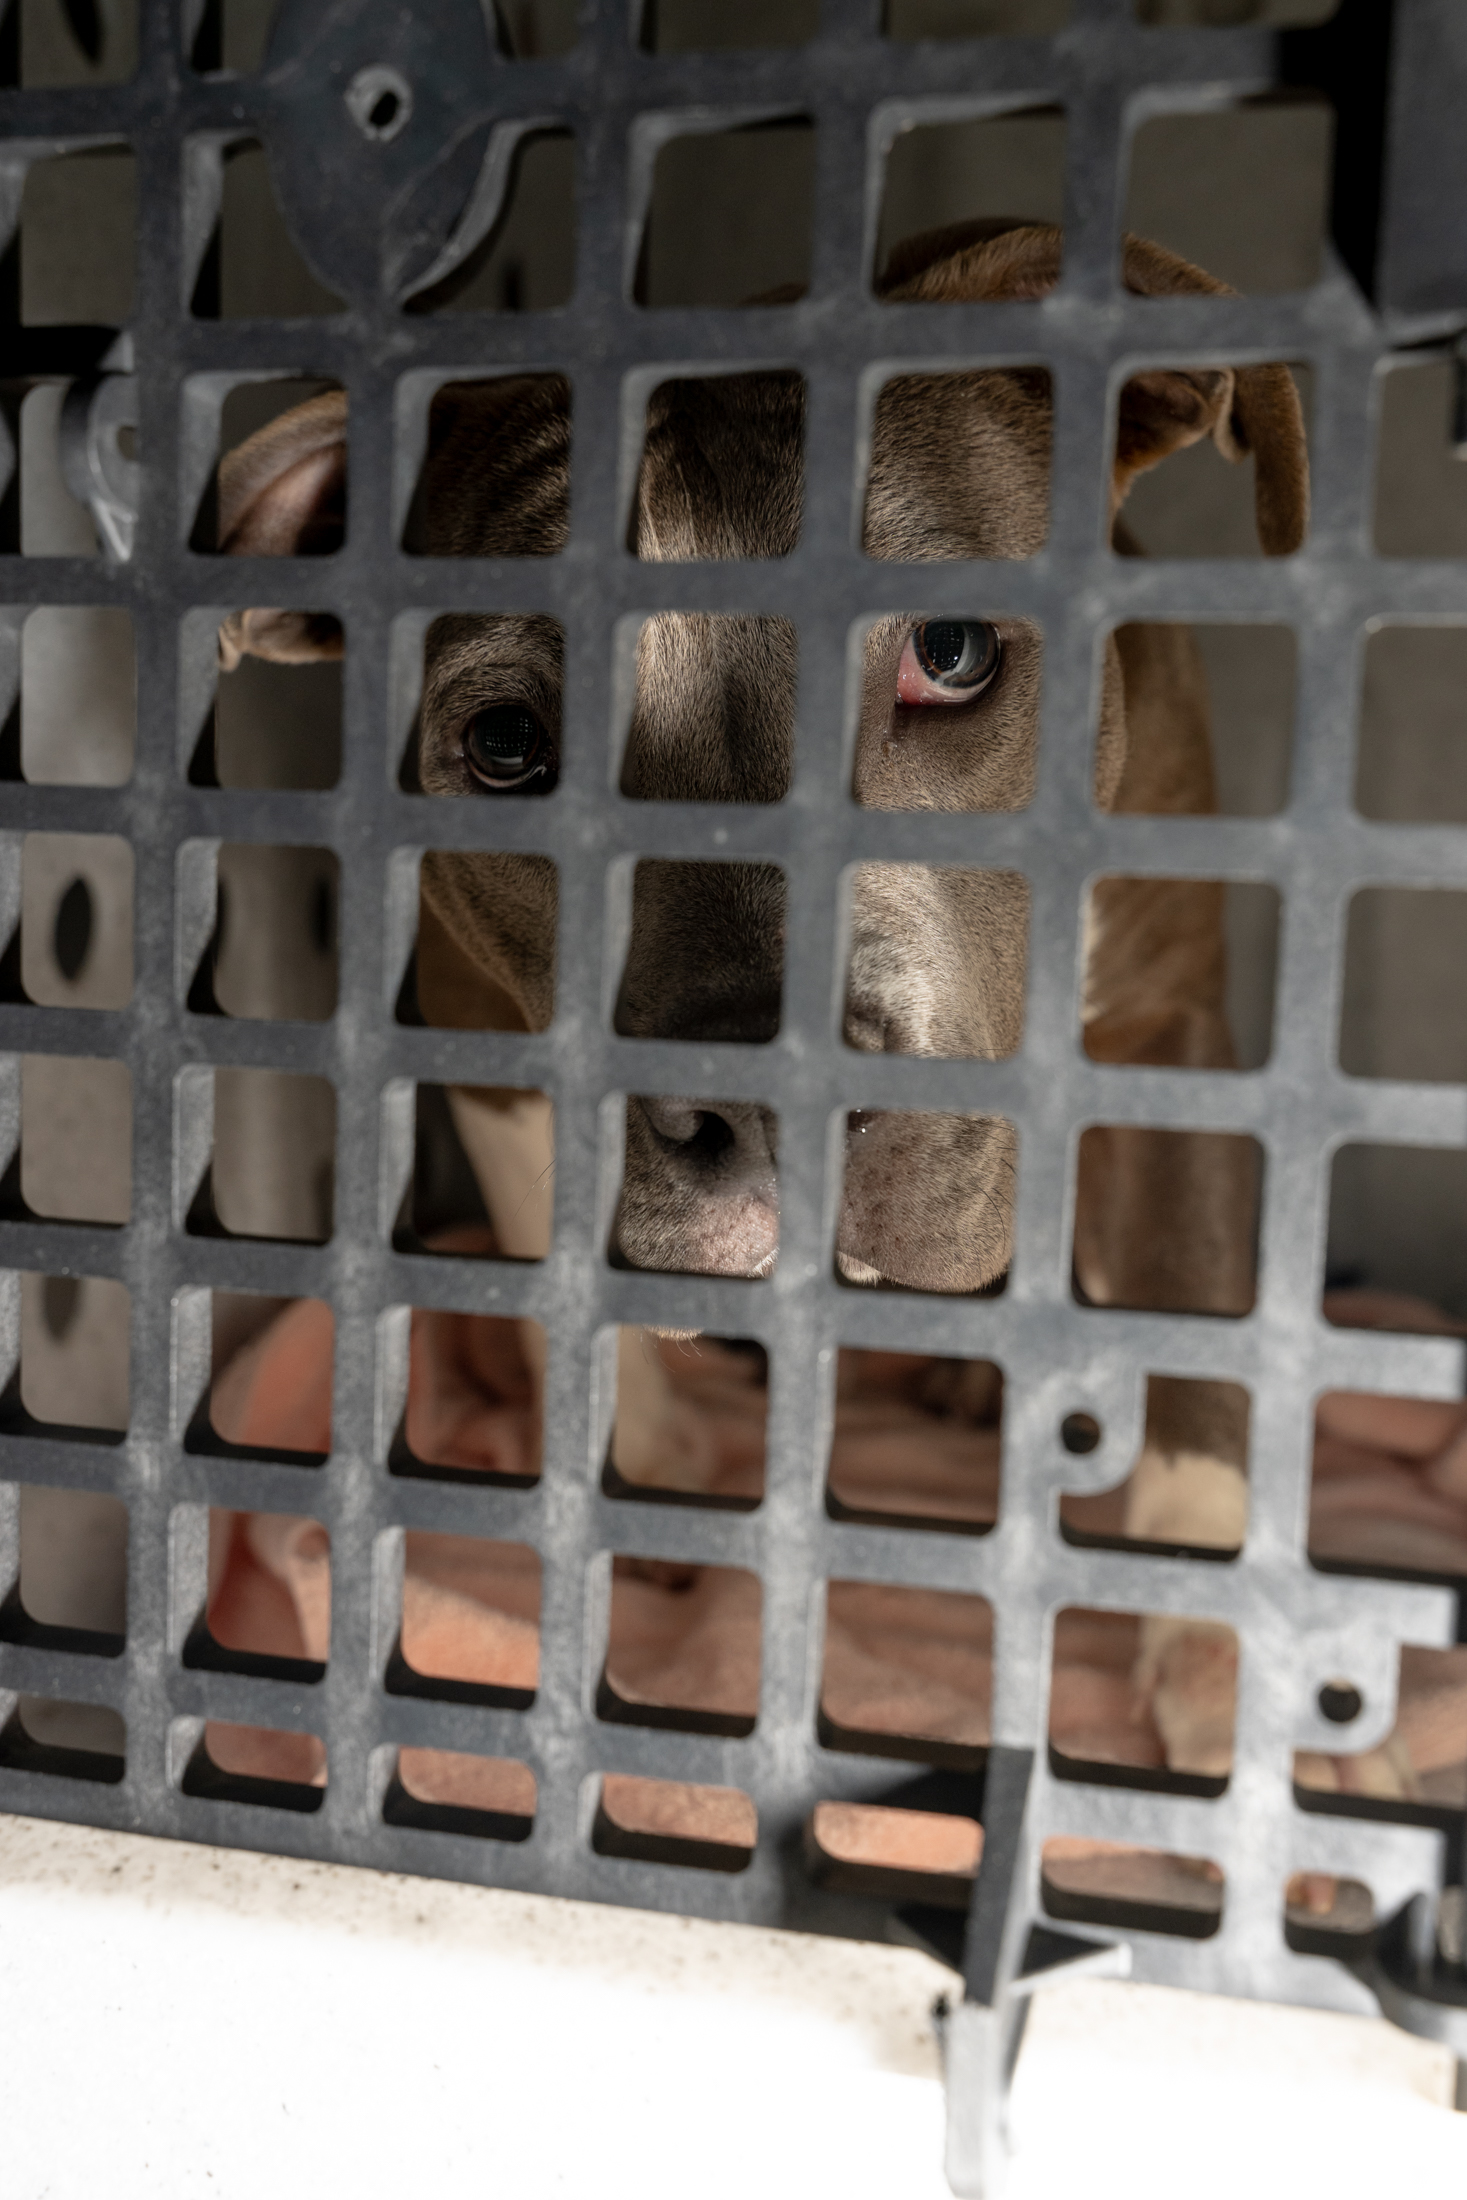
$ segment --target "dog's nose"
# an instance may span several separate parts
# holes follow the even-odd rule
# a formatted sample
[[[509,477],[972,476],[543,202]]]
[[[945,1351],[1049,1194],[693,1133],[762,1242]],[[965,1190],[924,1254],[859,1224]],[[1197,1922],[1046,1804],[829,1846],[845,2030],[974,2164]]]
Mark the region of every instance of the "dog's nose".
[[[773,1265],[778,1236],[777,1125],[773,1112],[763,1104],[678,1096],[631,1096],[627,1104],[627,1165],[616,1235],[617,1248],[634,1266],[700,1273],[758,1275]]]
[[[639,1102],[658,1138],[681,1150],[679,1158],[716,1181],[723,1192],[738,1190],[776,1203],[776,1120],[771,1110],[758,1103],[712,1101],[696,1098],[649,1096]]]
[[[784,875],[772,864],[641,860],[635,868],[631,937],[614,1019],[619,1035],[687,1041],[765,1043],[776,1037],[780,1022],[785,896]]]

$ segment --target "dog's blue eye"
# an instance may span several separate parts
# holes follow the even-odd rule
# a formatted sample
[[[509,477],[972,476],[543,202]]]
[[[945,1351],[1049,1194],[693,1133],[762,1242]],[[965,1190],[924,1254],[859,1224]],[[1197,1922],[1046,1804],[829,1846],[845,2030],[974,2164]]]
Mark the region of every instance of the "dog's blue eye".
[[[974,692],[987,685],[997,671],[1001,648],[999,632],[987,621],[931,620],[914,628],[913,649],[923,673],[933,682],[952,691]]]
[[[520,786],[531,780],[543,777],[550,765],[550,746],[544,729],[531,711],[519,704],[504,704],[479,711],[465,725],[462,737],[463,754],[471,772],[484,786],[502,790]]]

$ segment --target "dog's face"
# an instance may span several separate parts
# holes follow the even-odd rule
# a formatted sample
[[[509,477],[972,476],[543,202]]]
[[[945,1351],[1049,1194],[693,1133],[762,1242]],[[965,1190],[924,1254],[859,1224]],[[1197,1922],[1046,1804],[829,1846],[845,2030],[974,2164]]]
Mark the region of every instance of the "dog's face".
[[[867,631],[853,771],[854,799],[870,807],[972,811],[1022,808],[1033,791],[1038,735],[1042,637],[1025,621],[981,619],[891,613]],[[1049,378],[1036,370],[984,370],[890,381],[877,403],[863,534],[871,558],[907,561],[1030,557],[1046,538],[1051,434]],[[857,1049],[992,1059],[1014,1051],[1022,1032],[1028,888],[1017,874],[866,864],[855,875],[844,1036]],[[796,630],[784,619],[663,614],[643,625],[621,785],[631,798],[775,803],[790,785],[797,692]],[[803,480],[803,396],[798,376],[776,373],[664,384],[651,404],[631,545],[642,558],[677,561],[786,556],[799,536]],[[852,1115],[837,1258],[850,1280],[973,1291],[1001,1276],[1009,1257],[1015,1141],[1007,1123],[982,1115]],[[772,866],[645,861],[636,868],[632,938],[615,1021],[624,1034],[688,1040],[767,1040],[777,1031],[784,943],[784,880]],[[634,1266],[745,1275],[767,1272],[777,1249],[776,1127],[767,1108],[698,1095],[631,1099],[617,1248]],[[527,556],[554,553],[566,538],[569,482],[569,391],[556,377],[459,384],[439,394],[408,543],[427,555]],[[545,617],[443,617],[429,630],[417,765],[426,794],[504,801],[550,792],[559,770],[562,637]],[[1122,394],[1113,507],[1136,472],[1209,433],[1231,457],[1256,450],[1264,548],[1292,548],[1303,531],[1302,428],[1283,368],[1139,375]],[[553,865],[529,856],[436,853],[423,860],[423,896],[523,1029],[543,1028],[552,1014],[557,895]],[[344,401],[327,397],[266,429],[221,469],[222,548],[295,548],[341,480]],[[899,297],[1039,296],[1058,274],[1058,233],[1024,228],[990,240],[920,239],[899,271]],[[1126,763],[1127,724],[1120,657],[1110,641],[1103,673],[1095,796],[1109,806]],[[300,617],[249,611],[226,623],[221,649],[289,657],[319,653]],[[1169,255],[1132,243],[1126,275],[1136,290],[1220,289]]]

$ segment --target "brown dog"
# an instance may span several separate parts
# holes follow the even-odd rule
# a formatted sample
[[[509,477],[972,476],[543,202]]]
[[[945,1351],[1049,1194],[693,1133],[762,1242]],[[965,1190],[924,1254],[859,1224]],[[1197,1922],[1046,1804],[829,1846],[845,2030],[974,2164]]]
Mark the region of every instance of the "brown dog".
[[[1025,621],[927,620],[915,613],[878,620],[867,637],[854,793],[870,807],[987,810],[1022,808],[1035,783],[1041,640]],[[1023,558],[1047,532],[1051,430],[1049,379],[1039,370],[989,369],[889,381],[876,408],[864,544],[874,559]],[[866,864],[856,879],[845,1036],[857,1048],[990,1059],[1012,1052],[1022,1036],[1028,889],[1015,874]],[[1251,1166],[1245,1141],[1115,1130],[1096,1133],[1075,1222],[1076,1283],[1092,1302],[1231,1313],[1251,1302]],[[665,614],[644,625],[622,789],[646,799],[774,802],[790,781],[795,691],[795,632],[781,619]],[[987,1116],[875,1114],[852,1123],[837,1258],[848,1280],[970,1292],[1001,1278],[1010,1256],[1014,1139],[1007,1122]],[[649,416],[632,542],[650,560],[781,556],[797,539],[802,501],[802,383],[773,372],[663,385]],[[784,936],[782,879],[773,866],[641,863],[617,1029],[678,1039],[768,1039],[777,1027]],[[765,1107],[696,1096],[631,1099],[618,1248],[637,1267],[748,1275],[766,1272],[777,1252],[775,1123]],[[425,554],[550,555],[566,539],[570,393],[557,377],[458,383],[438,395],[408,542]],[[1233,1059],[1223,1004],[1222,888],[1204,882],[1110,881],[1093,897],[1084,1008],[1087,1050],[1104,1060],[1225,1066]],[[558,764],[561,640],[544,617],[452,616],[430,630],[417,765],[426,793],[505,800],[553,787]],[[543,858],[483,853],[426,856],[418,983],[432,1020],[481,1023],[540,1030],[553,1013],[556,874]],[[1143,372],[1123,389],[1113,473],[1113,513],[1138,473],[1206,436],[1232,460],[1254,454],[1259,539],[1269,555],[1295,549],[1306,529],[1307,475],[1300,405],[1285,367]],[[1204,685],[1189,637],[1176,627],[1130,628],[1106,644],[1094,790],[1100,807],[1196,813],[1214,807]],[[341,536],[346,460],[346,398],[332,394],[280,418],[225,460],[220,473],[220,548],[255,554],[329,548]],[[1060,233],[1033,226],[944,232],[912,241],[893,262],[887,289],[904,301],[1038,297],[1058,278]],[[460,1098],[455,1110],[495,1220],[514,1230],[507,1191],[543,1165],[545,1132],[520,1121],[521,1161],[505,1160],[509,1127]],[[339,650],[339,634],[305,615],[252,609],[226,621],[220,650],[294,661]],[[1151,1449],[1199,1452],[1240,1467],[1242,1434],[1221,1390],[1204,1422],[1148,1431]],[[1127,287],[1151,295],[1226,288],[1159,247],[1131,238],[1125,249]]]

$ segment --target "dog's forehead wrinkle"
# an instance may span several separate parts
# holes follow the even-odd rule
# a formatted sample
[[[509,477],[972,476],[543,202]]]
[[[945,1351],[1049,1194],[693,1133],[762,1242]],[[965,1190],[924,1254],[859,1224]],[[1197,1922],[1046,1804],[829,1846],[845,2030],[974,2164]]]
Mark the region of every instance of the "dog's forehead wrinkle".
[[[928,560],[979,555],[1022,558],[1040,548],[1047,532],[1051,418],[1048,377],[1017,370],[900,377],[886,384],[877,402],[864,531],[868,554],[877,558]]]
[[[422,719],[431,739],[447,722],[494,701],[524,701],[550,718],[558,717],[563,651],[559,625],[542,614],[484,616],[456,615],[436,621],[427,640]]]
[[[641,558],[656,561],[778,557],[790,554],[798,535],[803,499],[803,382],[798,375],[782,372],[682,380],[661,385],[651,401],[638,490],[635,550]]]
[[[549,555],[565,547],[569,514],[570,392],[563,376],[514,376],[446,385],[437,395],[430,417],[430,447],[410,529],[411,547],[435,555]]]

